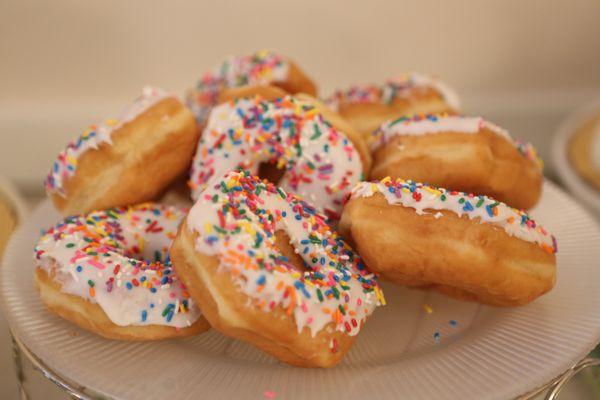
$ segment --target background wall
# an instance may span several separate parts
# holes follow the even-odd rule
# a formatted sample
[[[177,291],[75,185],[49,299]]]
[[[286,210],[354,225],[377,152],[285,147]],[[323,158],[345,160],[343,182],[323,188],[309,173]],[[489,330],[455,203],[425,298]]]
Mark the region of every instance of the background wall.
[[[271,0],[203,2],[97,1],[60,0],[46,1],[0,0],[0,174],[6,174],[28,193],[40,192],[42,177],[59,150],[90,123],[114,113],[138,95],[142,85],[152,84],[180,92],[193,85],[197,77],[229,54],[247,53],[263,47],[277,49],[293,58],[320,86],[322,95],[343,84],[365,81],[378,81],[404,71],[431,72],[445,79],[461,93],[468,112],[484,114],[512,130],[514,135],[533,140],[546,156],[548,139],[563,115],[600,94],[600,1],[590,0],[552,1],[394,1],[293,1]]]

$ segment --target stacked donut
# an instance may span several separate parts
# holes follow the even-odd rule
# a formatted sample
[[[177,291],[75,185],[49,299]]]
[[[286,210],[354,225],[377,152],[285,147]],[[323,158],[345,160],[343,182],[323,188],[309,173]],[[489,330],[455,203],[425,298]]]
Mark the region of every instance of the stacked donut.
[[[294,62],[273,51],[261,51],[251,55],[227,58],[186,94],[186,102],[158,88],[145,88],[141,96],[115,118],[92,126],[60,153],[45,181],[46,192],[65,219],[46,231],[35,248],[35,279],[43,301],[51,311],[81,327],[111,339],[152,340],[195,335],[212,327],[226,335],[249,343],[287,363],[307,367],[331,367],[344,357],[374,309],[386,303],[376,276],[404,285],[433,290],[458,298],[501,306],[525,305],[554,286],[556,240],[521,209],[533,207],[541,195],[541,165],[532,146],[512,139],[505,130],[481,118],[458,115],[459,103],[453,91],[440,81],[420,74],[406,74],[377,85],[362,85],[339,91],[322,101],[315,98],[316,86]]]

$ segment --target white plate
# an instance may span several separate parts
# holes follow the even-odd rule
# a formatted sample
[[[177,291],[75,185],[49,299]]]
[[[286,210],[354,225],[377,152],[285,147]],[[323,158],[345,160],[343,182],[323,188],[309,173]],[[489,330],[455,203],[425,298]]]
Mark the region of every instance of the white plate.
[[[573,113],[562,122],[553,138],[552,147],[552,158],[554,167],[562,181],[578,200],[582,201],[587,206],[600,218],[600,192],[596,190],[581,178],[578,173],[574,170],[568,158],[568,151],[567,147],[571,137],[575,133],[585,124],[600,113],[600,100],[598,100]]]
[[[244,398],[309,399],[330,399],[336,397],[347,399],[509,399],[529,391],[548,382],[583,357],[600,340],[600,230],[590,215],[552,184],[546,184],[542,202],[534,213],[558,239],[559,284],[552,292],[526,307],[514,309],[496,309],[452,300],[438,295],[386,285],[385,290],[389,305],[376,311],[347,357],[338,367],[328,370],[294,368],[283,364],[244,343],[232,340],[212,331],[190,339],[155,343],[132,343],[109,341],[84,331],[46,311],[33,287],[32,249],[41,228],[51,225],[59,218],[48,202],[43,203],[13,238],[6,255],[4,268],[0,270],[0,294],[11,328],[34,353],[60,374],[109,397],[127,399],[190,398],[233,399]],[[430,314],[424,311],[424,303],[434,311]],[[433,337],[439,331],[439,341]]]

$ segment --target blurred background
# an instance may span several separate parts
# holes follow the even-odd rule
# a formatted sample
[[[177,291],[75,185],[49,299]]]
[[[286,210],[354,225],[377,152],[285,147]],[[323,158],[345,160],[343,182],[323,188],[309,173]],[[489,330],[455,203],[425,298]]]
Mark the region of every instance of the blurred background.
[[[43,177],[59,150],[92,122],[114,114],[138,95],[143,85],[150,84],[179,92],[193,85],[198,77],[229,54],[246,54],[261,48],[275,48],[295,60],[318,83],[321,95],[349,83],[379,81],[405,71],[420,71],[437,75],[459,90],[467,113],[481,114],[510,129],[512,135],[534,141],[547,160],[549,140],[559,121],[568,113],[600,94],[600,2],[595,0],[549,1],[526,1],[508,0],[491,2],[453,1],[317,1],[307,0],[292,2],[278,0],[202,2],[95,1],[55,0],[51,2],[2,0],[0,14],[0,147],[0,169],[27,195],[41,194]],[[547,171],[552,177],[552,164]]]
[[[416,71],[435,74],[455,88],[462,97],[465,113],[482,115],[510,130],[513,135],[533,142],[546,162],[545,174],[555,180],[558,174],[551,156],[551,140],[560,122],[572,111],[600,97],[600,0],[542,1],[446,1],[422,0],[417,2],[373,0],[293,1],[272,0],[203,2],[180,1],[158,2],[148,1],[0,0],[0,176],[8,179],[0,188],[19,195],[10,197],[28,207],[43,197],[42,180],[53,160],[69,139],[77,137],[89,124],[114,114],[136,97],[147,83],[180,93],[194,85],[197,78],[229,54],[247,54],[261,48],[272,48],[292,58],[318,83],[321,96],[329,94],[334,88],[354,83],[377,82],[403,72]],[[0,323],[0,386],[11,393],[15,392],[8,334]],[[15,225],[0,206],[1,237]]]

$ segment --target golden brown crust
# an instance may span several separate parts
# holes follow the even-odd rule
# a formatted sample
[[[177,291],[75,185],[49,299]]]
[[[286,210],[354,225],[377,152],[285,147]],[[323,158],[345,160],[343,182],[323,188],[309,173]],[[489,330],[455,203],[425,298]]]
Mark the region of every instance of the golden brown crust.
[[[75,175],[65,181],[66,198],[54,193],[50,196],[57,209],[64,215],[82,214],[95,210],[134,204],[154,199],[178,176],[188,169],[191,163],[199,133],[193,114],[176,98],[164,98],[133,120],[115,131],[111,137],[113,144],[104,143],[96,150],[84,152],[79,159]]]
[[[594,165],[592,154],[594,135],[598,135],[598,129],[600,129],[600,116],[598,116],[586,122],[572,137],[569,142],[568,153],[569,160],[580,176],[588,183],[600,191],[600,171]]]
[[[173,263],[178,275],[189,291],[193,299],[199,304],[211,326],[226,335],[249,343],[289,364],[304,367],[332,367],[338,363],[351,346],[355,338],[333,329],[333,323],[327,326],[312,338],[310,330],[306,327],[299,333],[293,316],[279,306],[267,313],[252,304],[250,298],[237,289],[228,274],[219,272],[219,257],[206,255],[195,251],[194,244],[195,238],[188,230],[185,222],[181,227],[171,249]],[[332,339],[338,341],[335,353],[331,348]]]
[[[298,93],[307,93],[313,96],[317,96],[317,88],[314,82],[292,61],[288,59],[288,62],[290,66],[287,80],[283,82],[273,82],[273,85],[277,86],[289,93],[293,94]]]
[[[300,93],[294,96],[294,97],[312,104],[323,115],[324,119],[341,132],[345,134],[352,143],[359,153],[363,166],[363,172],[365,177],[368,178],[372,163],[371,155],[363,136],[346,120],[337,113],[330,109],[326,104],[310,95],[305,93]]]
[[[447,113],[454,113],[458,111],[452,108],[437,91],[432,88],[421,88],[418,90],[413,91],[409,97],[397,97],[390,104],[385,104],[381,102],[373,103],[347,103],[342,101],[338,107],[338,113],[360,132],[364,140],[368,140],[372,133],[384,122],[390,119],[406,115],[449,112]]]
[[[435,218],[433,214],[418,215],[414,209],[388,203],[382,194],[377,193],[371,197],[351,199],[345,207],[339,227],[342,234],[351,241],[369,268],[386,279],[402,285],[431,289],[458,298],[498,306],[517,306],[527,304],[552,289],[556,279],[556,260],[554,254],[549,254],[535,244],[510,236],[502,229],[487,223],[480,223],[478,219],[471,220],[466,216],[460,217],[449,211],[441,211],[443,217]]]
[[[533,207],[540,199],[543,180],[542,172],[535,162],[521,155],[511,142],[485,128],[479,134],[470,134],[455,132],[448,132],[418,136],[396,136],[385,145],[378,148],[373,154],[374,165],[371,174],[371,179],[381,179],[387,176],[423,182],[449,189],[490,196],[516,208],[525,209]]]
[[[272,100],[283,97],[288,94],[287,92],[278,87],[267,85],[265,86],[245,86],[233,88],[225,88],[219,93],[218,104],[220,104],[240,98],[247,98],[257,96],[259,96],[267,100]]]
[[[62,292],[60,284],[54,281],[44,269],[37,268],[35,272],[35,282],[41,297],[47,308],[59,316],[87,330],[109,339],[132,341],[145,341],[189,337],[205,331],[210,327],[206,319],[202,316],[190,326],[185,328],[180,328],[158,325],[132,326],[120,326],[113,323],[99,305],[90,302],[80,297]]]

